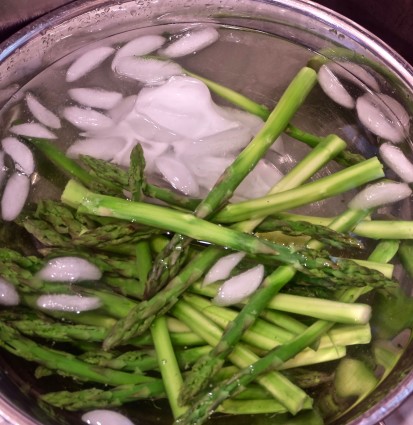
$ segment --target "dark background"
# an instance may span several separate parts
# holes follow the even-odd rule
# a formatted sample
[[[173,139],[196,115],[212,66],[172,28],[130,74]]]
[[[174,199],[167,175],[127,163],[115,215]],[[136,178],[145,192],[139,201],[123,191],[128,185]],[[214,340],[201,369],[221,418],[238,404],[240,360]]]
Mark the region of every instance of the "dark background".
[[[413,0],[320,0],[316,2],[332,9],[356,22],[373,33],[384,41],[406,59],[409,63],[413,65]]]
[[[324,5],[351,19],[378,36],[413,65],[413,0],[319,0],[315,2]],[[31,19],[74,0],[0,0],[0,40],[12,34]]]

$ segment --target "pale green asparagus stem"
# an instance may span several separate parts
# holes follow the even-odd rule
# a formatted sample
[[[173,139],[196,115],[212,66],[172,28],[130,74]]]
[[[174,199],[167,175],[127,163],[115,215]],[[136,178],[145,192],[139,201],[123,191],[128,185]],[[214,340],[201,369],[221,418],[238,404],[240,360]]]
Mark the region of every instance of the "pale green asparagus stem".
[[[186,408],[178,404],[178,398],[183,382],[180,370],[171,341],[165,318],[164,316],[156,319],[152,325],[151,330],[158,360],[158,364],[162,377],[165,389],[174,418],[178,417],[186,412]]]
[[[349,305],[338,301],[301,296],[282,293],[283,294],[276,294],[267,301],[266,306],[270,309],[277,311],[311,317],[319,319],[329,320],[334,319],[337,323],[350,324],[363,324],[367,323],[371,315],[371,306],[361,303]],[[213,284],[203,287],[199,284],[192,286],[192,291],[200,295],[212,298],[215,297],[220,284]],[[246,305],[251,304],[251,300],[242,302]]]
[[[272,214],[301,206],[317,201],[331,197],[355,188],[384,176],[382,166],[377,158],[372,158],[361,163],[348,168],[326,177],[321,178],[317,181],[311,182],[294,189],[252,200],[229,205],[224,208],[214,216],[214,221],[222,223],[231,223],[244,220],[265,217]]]
[[[354,227],[353,233],[357,235],[372,239],[389,239],[400,240],[413,239],[413,221],[393,220],[363,220]],[[278,213],[274,216],[282,219],[304,221],[320,225],[327,226],[334,218],[308,216],[282,212],[284,213]]]

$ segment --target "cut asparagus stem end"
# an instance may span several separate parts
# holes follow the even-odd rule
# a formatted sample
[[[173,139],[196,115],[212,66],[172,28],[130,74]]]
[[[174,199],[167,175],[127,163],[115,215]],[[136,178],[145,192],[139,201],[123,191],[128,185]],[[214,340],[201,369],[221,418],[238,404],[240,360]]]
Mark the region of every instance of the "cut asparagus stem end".
[[[68,205],[74,208],[78,208],[83,202],[91,192],[80,183],[72,179],[67,184],[61,196],[61,199],[63,203]]]

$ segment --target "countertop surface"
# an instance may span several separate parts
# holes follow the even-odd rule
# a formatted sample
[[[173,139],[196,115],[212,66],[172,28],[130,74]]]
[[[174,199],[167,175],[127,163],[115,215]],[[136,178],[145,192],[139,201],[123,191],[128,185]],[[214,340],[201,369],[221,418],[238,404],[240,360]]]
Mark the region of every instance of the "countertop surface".
[[[379,37],[409,62],[413,65],[413,0],[319,0],[314,2],[330,8],[351,19]],[[71,2],[74,0],[0,0],[0,41],[11,35],[34,18],[38,17],[63,5]],[[413,399],[411,398],[404,403],[398,410],[385,420],[385,425],[413,425]],[[0,425],[8,425],[5,421],[0,418]]]

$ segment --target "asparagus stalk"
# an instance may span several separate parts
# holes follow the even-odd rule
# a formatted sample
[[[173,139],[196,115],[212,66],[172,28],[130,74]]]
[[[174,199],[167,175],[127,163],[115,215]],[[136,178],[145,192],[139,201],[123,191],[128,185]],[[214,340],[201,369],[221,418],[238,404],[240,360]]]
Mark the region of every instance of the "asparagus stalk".
[[[41,400],[55,407],[71,411],[77,411],[87,409],[118,407],[126,403],[138,400],[144,400],[149,398],[153,399],[165,397],[165,393],[162,380],[158,379],[146,383],[131,385],[124,385],[109,389],[90,388],[78,391],[60,391],[48,393],[41,395]]]
[[[124,220],[129,220],[171,231],[178,232],[195,239],[209,242],[258,255],[272,255],[277,257],[282,256],[288,261],[293,262],[297,260],[289,248],[266,242],[250,235],[246,235],[228,228],[225,228],[195,217],[192,215],[168,209],[160,206],[130,201],[94,193],[72,180],[66,186],[62,196],[62,201],[67,204],[78,208],[80,212],[106,217],[115,217]]]
[[[403,241],[400,245],[398,252],[401,261],[405,269],[410,277],[412,277],[413,275],[413,265],[411,260],[413,251],[413,242],[409,240],[410,241]]]
[[[43,243],[53,246],[68,246],[95,247],[99,249],[105,249],[107,245],[115,245],[127,243],[133,243],[148,238],[152,235],[159,233],[155,229],[131,223],[120,222],[101,224],[94,221],[90,218],[76,213],[76,211],[60,203],[50,200],[38,202],[35,213],[20,220],[20,224],[23,226]],[[38,231],[36,228],[36,223],[41,223],[40,219],[51,226],[48,233],[54,230],[57,234],[56,236],[48,234],[44,235],[43,224]],[[47,240],[56,238],[57,242],[60,235],[64,236],[65,240],[62,244],[54,243],[47,243]]]
[[[171,190],[146,183],[143,189],[146,196],[162,201],[172,206],[181,208],[185,210],[194,211],[197,207],[201,201],[200,199],[192,198],[185,196]]]
[[[384,176],[381,163],[374,157],[363,162],[313,182],[308,183],[297,188],[266,196],[261,198],[228,205],[214,216],[214,221],[221,223],[231,223],[248,219],[264,217],[272,214],[301,206],[337,195],[365,184]]]
[[[267,351],[292,339],[295,335],[282,329],[259,318],[257,318],[252,326],[245,331],[242,337],[243,341],[262,350]],[[327,336],[321,338],[318,344],[318,348],[328,348],[332,346],[343,346],[361,344],[368,344],[371,340],[371,331],[368,323],[356,324],[352,324],[333,328]],[[238,313],[230,309],[217,306],[211,302],[201,297],[189,294],[185,294],[183,299],[194,307],[198,309],[221,328],[225,329],[231,321],[236,320]],[[349,309],[355,305],[342,304],[341,309]],[[362,322],[366,322],[366,318],[363,318]]]
[[[234,191],[263,156],[277,138],[281,134],[316,83],[316,73],[311,69],[303,67],[289,85],[280,99],[275,108],[268,117],[266,123],[249,144],[223,173],[213,188],[197,207],[193,214],[199,218],[207,218],[224,205],[231,197]],[[160,288],[165,285],[168,280],[175,275],[183,263],[185,258],[183,254],[190,240],[182,240],[182,236],[178,233],[172,239],[169,245],[158,258],[154,265],[153,271],[148,279],[147,292],[148,297],[152,296]],[[180,246],[179,252],[175,249]]]
[[[107,334],[107,329],[103,327],[93,326],[92,325],[57,323],[46,323],[42,320],[37,319],[33,320],[15,320],[9,323],[9,325],[18,330],[24,335],[47,339],[51,341],[61,341],[63,342],[76,341],[102,342]]]
[[[240,107],[246,111],[258,116],[265,120],[270,116],[270,110],[266,106],[257,103],[245,96],[231,89],[213,81],[185,69],[185,73],[190,76],[204,82],[211,91],[219,96],[235,105]]]
[[[238,415],[245,415],[268,414],[280,414],[287,413],[287,409],[280,403],[273,400],[264,399],[260,400],[244,400],[226,400],[217,410],[218,412],[227,414]],[[311,403],[312,402],[308,401],[303,405],[303,409],[311,409]]]
[[[286,128],[285,133],[290,136],[297,140],[302,142],[311,147],[317,146],[320,142],[320,137],[314,135],[303,131],[299,129],[290,123],[288,127]],[[337,156],[336,161],[342,166],[346,167],[357,164],[367,159],[364,156],[350,151],[346,149]]]
[[[171,332],[170,336],[172,342],[175,347],[194,347],[199,346],[204,344],[204,340],[198,336],[198,335],[191,331],[192,332]],[[148,334],[144,334],[140,336],[131,339],[125,342],[137,347],[141,347],[143,345],[153,344],[152,340]]]
[[[392,260],[399,250],[400,242],[399,240],[393,240],[384,240],[379,243],[371,253],[369,256],[369,260],[372,261],[383,264],[387,264]]]
[[[353,233],[359,236],[378,240],[385,239],[404,240],[413,239],[413,221],[395,220],[372,220],[363,220],[354,227]],[[274,218],[281,219],[309,222],[318,225],[327,226],[334,219],[326,217],[318,217],[287,213],[275,213]]]
[[[27,360],[36,362],[48,368],[71,376],[75,376],[81,380],[92,381],[106,385],[115,386],[127,384],[142,384],[152,382],[153,378],[137,374],[133,374],[92,366],[79,360],[74,356],[67,353],[51,349],[41,345],[23,336],[11,327],[3,323],[0,323],[0,333],[1,339],[0,344],[4,349],[17,356]]]
[[[295,335],[296,335],[304,331],[308,327],[301,322],[290,315],[279,311],[264,310],[261,314],[260,317],[273,324],[275,324],[281,327]]]
[[[157,370],[158,366],[159,358],[162,359],[159,352],[151,348],[146,350],[128,351],[118,355],[111,353],[101,351],[87,352],[81,355],[80,359],[88,363],[94,364],[103,367],[119,370],[129,371],[131,372],[136,371],[140,373],[150,370]],[[206,345],[195,347],[176,350],[176,356],[181,370],[186,370],[202,355],[209,351],[210,347]]]
[[[104,193],[119,194],[119,189],[118,185],[114,184],[110,181],[106,180],[102,180],[91,175],[87,171],[74,161],[63,154],[57,146],[46,139],[28,137],[24,137],[26,141],[34,146],[48,158],[51,162],[70,176],[75,176],[80,182],[96,191]]]
[[[287,235],[296,237],[301,236],[311,237],[313,239],[318,240],[324,245],[336,248],[342,250],[351,248],[356,249],[362,249],[364,244],[358,239],[356,239],[348,234],[336,232],[324,226],[313,224],[303,221],[292,221],[267,217],[256,229],[257,232],[272,232],[277,231]]]
[[[183,384],[183,381],[173,347],[170,338],[166,323],[165,317],[158,317],[154,322],[151,328],[151,331],[158,359],[158,365],[160,369],[165,389],[173,415],[175,419],[186,412],[186,407],[179,404],[178,401],[178,396]]]
[[[221,207],[232,195],[233,190],[238,186],[252,168],[257,164],[259,160],[282,132],[312,89],[316,82],[316,75],[313,70],[303,67],[292,81],[279,100],[275,108],[268,117],[264,126],[234,162],[224,173],[217,184],[198,207],[195,214],[199,217],[208,217],[215,211]]]
[[[328,136],[308,154],[286,175],[272,187],[268,194],[271,195],[296,188],[304,183],[313,176],[315,172],[319,170],[345,148],[345,142],[337,136],[331,135],[333,136]],[[258,219],[248,220],[234,224],[232,227],[238,230],[248,233],[252,232],[263,221],[263,217]]]
[[[79,341],[96,342],[101,343],[107,336],[114,323],[113,319],[102,318],[97,314],[93,312],[78,314],[65,314],[49,311],[49,315],[53,313],[59,321],[54,321],[46,319],[42,316],[26,317],[25,313],[19,314],[19,317],[10,317],[10,313],[2,312],[1,317],[8,325],[16,329],[23,334],[30,337],[41,338],[52,341],[61,342],[73,342],[78,343]],[[196,346],[203,343],[203,340],[198,337],[191,331],[180,332],[175,330],[171,327],[169,322],[171,318],[167,317],[168,327],[171,333],[170,335],[174,346]],[[154,345],[150,335],[146,334],[138,338],[134,338],[127,341],[128,345],[139,347],[146,345]],[[67,323],[67,321],[77,319],[81,323]],[[65,319],[65,323],[59,320]]]
[[[271,312],[271,314],[282,312],[319,319],[328,320],[333,320],[338,323],[347,324],[366,324],[369,320],[371,316],[371,308],[368,304],[358,303],[353,303],[350,305],[346,303],[331,299],[321,299],[283,293],[272,295],[266,302],[266,307],[275,311],[262,311],[267,318]],[[196,284],[191,287],[191,291],[197,294],[212,298],[216,295],[219,284],[213,284],[203,287],[199,284]],[[302,332],[308,327],[295,323],[296,333]],[[246,306],[251,304],[252,298],[241,303]]]
[[[77,391],[60,391],[43,394],[40,399],[53,406],[70,411],[88,410],[92,409],[118,407],[129,402],[133,402],[137,400],[154,399],[165,398],[165,392],[161,381],[158,380],[153,382],[144,384],[123,386],[105,390],[94,388]],[[263,399],[251,398],[253,399],[232,400],[228,400],[219,407],[219,412],[227,414],[238,415],[269,414],[275,414],[288,413],[284,406],[272,399]],[[302,409],[310,409],[312,404],[308,400]]]
[[[283,370],[283,375],[287,376],[290,380],[303,389],[316,387],[321,384],[331,382],[334,377],[333,373],[306,368],[295,368],[291,369]],[[271,399],[275,401],[265,389],[256,384],[252,384],[233,398],[237,400],[260,399]],[[225,366],[217,375],[213,382],[216,383],[229,378],[240,370],[235,366]]]

